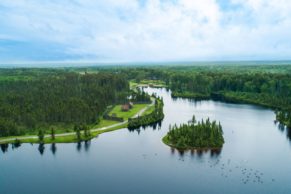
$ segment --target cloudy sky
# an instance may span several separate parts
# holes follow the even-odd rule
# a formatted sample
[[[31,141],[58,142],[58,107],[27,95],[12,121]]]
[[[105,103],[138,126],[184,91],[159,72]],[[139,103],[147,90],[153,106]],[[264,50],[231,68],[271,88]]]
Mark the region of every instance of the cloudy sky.
[[[0,62],[31,61],[161,61],[229,60],[280,60],[291,59],[291,0],[285,0],[61,0],[0,0]]]

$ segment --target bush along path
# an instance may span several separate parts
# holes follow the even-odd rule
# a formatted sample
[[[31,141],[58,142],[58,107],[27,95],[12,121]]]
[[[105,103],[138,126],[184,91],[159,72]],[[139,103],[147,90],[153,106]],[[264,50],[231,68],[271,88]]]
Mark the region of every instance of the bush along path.
[[[134,118],[129,118],[128,121],[128,128],[130,129],[134,129],[138,128],[142,126],[144,127],[150,125],[155,124],[163,120],[164,116],[163,109],[164,104],[163,103],[163,99],[158,97],[156,97],[154,111],[149,114],[143,116],[139,116]]]

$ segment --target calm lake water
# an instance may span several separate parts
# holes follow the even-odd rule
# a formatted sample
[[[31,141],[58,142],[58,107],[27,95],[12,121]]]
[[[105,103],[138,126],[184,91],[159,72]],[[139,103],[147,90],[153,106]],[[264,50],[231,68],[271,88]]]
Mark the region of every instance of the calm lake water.
[[[291,193],[291,142],[286,129],[280,129],[273,123],[275,116],[273,111],[256,106],[231,104],[211,101],[203,101],[197,102],[184,99],[172,99],[169,92],[164,89],[148,89],[149,93],[155,92],[164,98],[165,108],[164,106],[165,118],[160,127],[143,129],[132,131],[124,129],[101,135],[90,142],[78,144],[58,144],[54,147],[47,145],[42,149],[37,145],[24,144],[17,148],[10,145],[7,150],[4,146],[0,151],[0,193],[34,193],[38,194],[47,193],[170,193]],[[182,153],[170,148],[162,143],[161,139],[167,132],[170,124],[188,122],[194,113],[197,119],[210,117],[221,122],[224,132],[225,144],[220,152],[189,152]]]

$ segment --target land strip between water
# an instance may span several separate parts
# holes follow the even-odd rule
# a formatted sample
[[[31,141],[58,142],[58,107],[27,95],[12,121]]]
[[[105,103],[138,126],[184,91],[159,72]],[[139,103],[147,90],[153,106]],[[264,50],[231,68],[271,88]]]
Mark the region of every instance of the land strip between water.
[[[42,143],[69,143],[76,142],[80,141],[76,138],[76,133],[74,132],[66,132],[68,133],[55,134],[55,139],[53,140],[50,135],[45,135],[44,138],[44,142]],[[88,140],[93,138],[99,135],[100,134],[116,130],[123,128],[126,128],[128,123],[128,122],[127,118],[125,121],[106,126],[103,127],[90,129],[91,135],[92,136],[85,138],[80,139],[82,140]],[[39,137],[36,135],[30,135],[28,136],[21,136],[9,137],[0,139],[0,144],[15,143],[39,143]],[[147,105],[136,113],[132,118],[135,118],[141,116],[155,104],[155,99],[153,98],[151,103]]]

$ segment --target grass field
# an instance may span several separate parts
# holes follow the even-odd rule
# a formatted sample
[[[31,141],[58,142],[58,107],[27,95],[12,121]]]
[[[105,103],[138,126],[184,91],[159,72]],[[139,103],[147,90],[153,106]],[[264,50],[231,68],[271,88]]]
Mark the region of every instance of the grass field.
[[[160,80],[142,80],[141,83],[142,84],[152,85],[154,87],[166,87],[166,83],[164,81]]]
[[[158,88],[163,87],[167,87],[166,83],[164,81],[158,80],[141,80],[140,83],[138,83],[134,80],[132,80],[128,83],[130,83],[130,88],[133,89],[139,86],[141,87],[145,86],[160,87]]]
[[[90,127],[95,129],[96,128],[100,128],[108,126],[119,123],[118,121],[115,121],[102,119],[101,120],[97,125],[92,125],[94,126]]]
[[[121,106],[123,105],[116,105],[109,114],[109,115],[116,114],[117,117],[121,117],[125,119],[123,120],[127,120],[127,119],[132,117],[136,114],[142,109],[146,107],[149,104],[134,104],[133,108],[128,111],[125,111],[127,112],[121,110]]]
[[[89,140],[93,138],[98,136],[100,134],[117,130],[123,128],[127,127],[127,126],[126,122],[125,124],[107,129],[95,131],[96,132],[91,132],[91,136],[89,137],[84,137],[82,132],[81,139],[82,140],[78,140],[75,134],[66,136],[56,137],[53,141],[50,137],[46,137],[43,142],[44,144],[57,143],[72,143],[76,142]],[[31,138],[27,139],[19,140],[19,143],[40,143],[38,138]],[[11,140],[4,143],[15,143],[15,140]],[[16,136],[15,138],[17,138]]]
[[[153,112],[155,108],[154,104],[153,106],[151,106],[144,112],[143,112],[142,116],[149,114]]]

